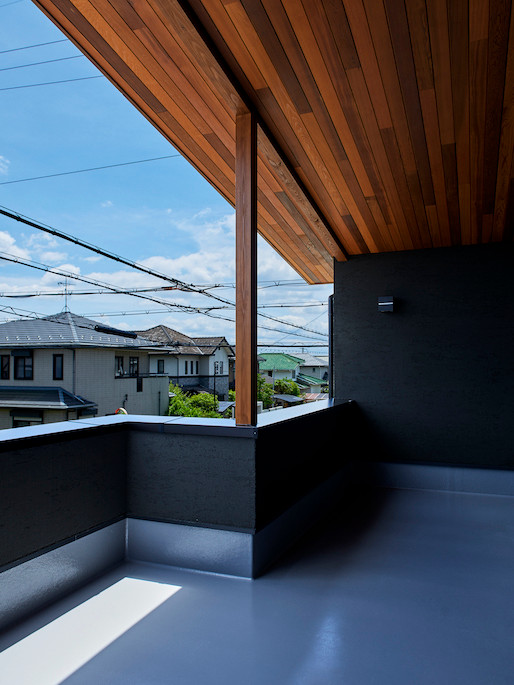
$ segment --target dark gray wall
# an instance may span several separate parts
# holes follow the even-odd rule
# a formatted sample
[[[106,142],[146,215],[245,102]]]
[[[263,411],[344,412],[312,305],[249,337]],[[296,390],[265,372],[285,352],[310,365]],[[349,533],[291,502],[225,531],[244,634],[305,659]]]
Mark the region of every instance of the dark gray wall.
[[[142,431],[131,431],[128,467],[128,502],[127,515],[131,517],[251,531],[255,525],[255,440],[251,438],[207,435],[154,433]]]
[[[67,541],[124,517],[126,504],[126,434],[112,431],[108,433],[82,434],[78,437],[53,435],[51,443],[47,438],[30,440],[22,449],[3,449],[0,453],[0,567]]]
[[[514,250],[512,245],[487,245],[402,252],[356,257],[335,266],[335,290],[334,345],[336,397],[355,399],[362,411],[362,445],[367,444],[370,458],[414,462],[433,462],[514,468],[513,428],[514,404]],[[377,297],[395,296],[395,313],[378,313]]]
[[[257,469],[256,492],[256,526],[259,530],[280,515],[306,495],[343,468],[354,456],[357,436],[353,429],[357,410],[355,403],[346,403],[328,409],[259,428],[257,443],[256,465]]]

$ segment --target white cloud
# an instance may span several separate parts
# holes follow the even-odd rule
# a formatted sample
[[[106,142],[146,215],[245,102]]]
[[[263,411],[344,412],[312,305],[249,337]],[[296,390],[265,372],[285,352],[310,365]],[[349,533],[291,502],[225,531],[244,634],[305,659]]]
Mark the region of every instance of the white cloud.
[[[16,245],[16,240],[9,232],[5,231],[0,231],[0,251],[5,252],[20,258],[25,259],[29,259],[29,253],[24,249]]]
[[[10,166],[10,161],[6,158],[4,156],[0,155],[0,175],[5,176],[8,174],[9,164]]]
[[[67,258],[67,254],[63,252],[51,251],[47,251],[40,254],[40,258],[44,263],[55,264],[59,262],[63,262]]]
[[[51,248],[57,247],[59,243],[56,237],[50,234],[43,232],[37,232],[29,235],[26,241],[26,245],[29,249],[34,250],[38,252],[44,250],[48,250]]]
[[[80,275],[80,268],[73,264],[65,263],[54,267],[56,271],[53,270],[47,271],[41,279],[41,283],[48,286],[49,284],[56,285],[63,282],[66,276],[61,272],[72,274]],[[56,273],[57,270],[60,273]]]
[[[101,203],[101,207],[104,208],[112,207],[113,206],[113,202],[109,200],[108,200]]]

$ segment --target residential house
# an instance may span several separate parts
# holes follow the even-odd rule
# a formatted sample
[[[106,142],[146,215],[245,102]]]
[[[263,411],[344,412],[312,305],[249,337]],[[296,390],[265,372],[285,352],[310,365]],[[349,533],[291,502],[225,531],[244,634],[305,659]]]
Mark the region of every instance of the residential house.
[[[298,378],[298,382],[307,388],[304,392],[311,393],[325,393],[328,391],[329,377],[329,367],[327,361],[304,351],[296,354],[302,361],[299,367]]]
[[[156,344],[129,333],[110,328],[93,320],[66,311],[50,316],[36,319],[12,321],[0,325],[0,428],[7,428],[113,414],[120,407],[130,413],[163,415],[166,411],[168,402],[168,381],[165,375],[150,376],[149,354]]]
[[[143,331],[137,331],[138,335],[160,344],[163,348],[150,353],[150,373],[167,373],[171,382],[190,392],[208,392],[216,394],[221,400],[228,400],[229,385],[233,375],[234,352],[232,348],[224,337],[203,337],[193,338],[163,325],[159,325]]]
[[[514,212],[513,178],[514,16],[511,2],[303,2],[174,0],[128,3],[39,0],[37,4],[236,208],[237,338],[236,419],[219,421],[145,417],[100,418],[57,425],[54,433],[33,426],[2,432],[0,553],[2,625],[0,668],[14,682],[62,682],[241,683],[464,684],[512,683],[514,540],[513,366]],[[335,283],[330,338],[333,379],[333,399],[257,416],[254,411],[256,316],[255,227],[309,283]],[[104,640],[71,660],[73,653],[92,644],[102,629]],[[94,609],[82,622],[80,610],[93,597]],[[50,659],[29,658],[33,644]]]
[[[281,352],[261,352],[259,356],[259,372],[267,382],[273,385],[276,380],[286,379],[294,381],[299,387],[301,392],[320,393],[327,383],[328,375],[328,370],[321,360],[304,353],[298,356]]]

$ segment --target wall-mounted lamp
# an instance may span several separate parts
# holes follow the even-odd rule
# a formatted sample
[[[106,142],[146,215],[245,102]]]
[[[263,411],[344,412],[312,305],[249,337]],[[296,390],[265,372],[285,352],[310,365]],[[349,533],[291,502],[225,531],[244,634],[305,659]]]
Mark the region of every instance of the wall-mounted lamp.
[[[394,312],[394,300],[393,296],[383,296],[378,298],[378,312]]]

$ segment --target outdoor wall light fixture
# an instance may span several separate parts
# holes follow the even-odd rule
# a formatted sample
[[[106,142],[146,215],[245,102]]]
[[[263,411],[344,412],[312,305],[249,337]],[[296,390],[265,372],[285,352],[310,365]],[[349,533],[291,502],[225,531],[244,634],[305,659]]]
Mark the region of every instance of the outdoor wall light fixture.
[[[393,296],[383,296],[378,298],[378,312],[394,312],[394,300]]]

